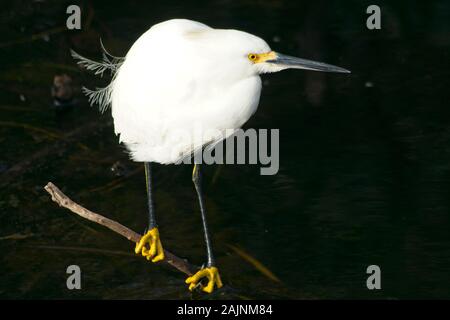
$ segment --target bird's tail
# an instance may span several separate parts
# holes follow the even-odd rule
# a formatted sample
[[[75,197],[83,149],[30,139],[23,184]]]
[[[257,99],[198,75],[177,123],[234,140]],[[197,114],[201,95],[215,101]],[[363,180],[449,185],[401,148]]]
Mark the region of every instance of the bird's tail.
[[[109,70],[112,77],[114,76],[124,61],[124,57],[117,57],[110,54],[105,48],[101,40],[100,39],[100,43],[102,48],[102,60],[98,62],[87,58],[82,56],[73,50],[71,50],[71,54],[74,59],[77,60],[77,64],[85,68],[90,71],[94,72],[95,75],[100,75],[101,78],[105,72]],[[82,88],[83,93],[87,95],[91,105],[97,104],[99,105],[99,109],[102,113],[107,109],[111,102],[111,95],[112,81],[109,85],[103,88],[97,88],[94,90],[89,89],[85,87]]]

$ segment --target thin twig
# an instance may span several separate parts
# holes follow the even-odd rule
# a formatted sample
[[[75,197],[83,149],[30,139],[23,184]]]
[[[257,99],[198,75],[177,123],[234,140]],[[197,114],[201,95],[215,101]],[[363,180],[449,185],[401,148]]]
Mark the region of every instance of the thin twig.
[[[143,236],[115,221],[93,212],[76,203],[68,197],[56,186],[50,182],[43,188],[51,195],[53,201],[59,205],[68,209],[74,213],[82,217],[91,221],[102,225],[121,235],[131,241],[137,243],[141,238]],[[165,259],[163,261],[187,275],[192,275],[197,268],[184,259],[178,257],[172,253],[164,249]]]

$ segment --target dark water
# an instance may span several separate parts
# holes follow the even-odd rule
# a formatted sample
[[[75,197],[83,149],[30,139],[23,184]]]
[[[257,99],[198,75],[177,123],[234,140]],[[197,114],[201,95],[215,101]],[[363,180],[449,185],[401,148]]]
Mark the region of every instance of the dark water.
[[[264,37],[275,51],[331,63],[353,70],[349,77],[293,70],[266,76],[259,110],[245,128],[280,128],[280,170],[276,176],[260,176],[258,166],[213,166],[206,168],[206,203],[215,252],[226,288],[209,297],[216,298],[291,298],[296,299],[347,298],[450,298],[450,118],[448,86],[450,59],[450,3],[446,1],[377,1],[382,9],[382,31],[369,31],[365,26],[367,6],[373,3],[364,1],[215,1],[193,3],[166,1],[158,4],[142,1],[83,3],[83,31],[64,30],[67,4],[57,1],[4,3],[0,18],[0,151],[0,298],[191,298],[182,274],[162,266],[155,266],[132,254],[133,244],[115,234],[55,206],[42,187],[51,180],[75,200],[139,232],[146,224],[145,182],[141,165],[130,162],[114,135],[109,114],[100,115],[78,91],[73,109],[58,113],[52,105],[50,90],[54,75],[65,73],[73,79],[75,88],[101,86],[107,83],[78,68],[69,55],[70,47],[89,57],[100,58],[99,37],[113,54],[124,55],[133,41],[153,24],[174,17],[191,18],[216,27],[241,29]],[[156,166],[155,171],[155,202],[164,247],[200,265],[205,259],[200,216],[188,166]],[[73,263],[82,269],[82,291],[66,290],[66,268]],[[366,266],[377,264],[382,270],[382,290],[370,291],[366,288]],[[236,246],[275,273],[281,282],[273,281],[240,256],[231,246]],[[120,161],[120,177],[110,168]],[[206,298],[195,293],[193,298]]]

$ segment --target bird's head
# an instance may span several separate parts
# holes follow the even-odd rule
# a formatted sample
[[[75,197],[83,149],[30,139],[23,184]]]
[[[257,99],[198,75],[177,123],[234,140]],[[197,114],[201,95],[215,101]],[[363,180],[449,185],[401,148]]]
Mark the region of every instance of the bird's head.
[[[184,50],[184,56],[189,57],[190,65],[203,66],[206,71],[205,74],[211,75],[215,72],[223,77],[230,77],[231,81],[239,78],[280,71],[287,69],[301,69],[325,72],[346,73],[351,73],[348,70],[328,64],[294,57],[282,54],[272,50],[264,40],[251,34],[241,31],[229,29],[209,29],[192,30],[184,34],[192,51]],[[191,59],[198,59],[194,61]]]
[[[324,72],[341,73],[350,73],[350,71],[343,68],[328,64],[286,55],[273,51],[263,39],[245,32],[233,30],[221,30],[226,33],[219,36],[225,36],[225,42],[229,44],[232,49],[233,55],[235,59],[240,59],[241,65],[246,65],[251,73],[261,74],[281,71],[287,69],[301,69]]]

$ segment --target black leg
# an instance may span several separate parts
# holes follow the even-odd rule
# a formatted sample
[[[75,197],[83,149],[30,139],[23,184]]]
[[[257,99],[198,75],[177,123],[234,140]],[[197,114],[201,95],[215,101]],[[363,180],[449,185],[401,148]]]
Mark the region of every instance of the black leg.
[[[212,247],[206,219],[206,213],[203,196],[202,187],[202,175],[201,168],[199,164],[195,164],[193,170],[192,177],[198,197],[199,201],[204,231],[204,234],[207,251],[207,264],[206,268],[203,268],[193,275],[187,278],[185,282],[189,285],[189,290],[191,291],[200,286],[204,292],[210,293],[214,291],[214,287],[220,288],[223,286],[219,272],[216,266],[212,251]],[[204,278],[208,278],[208,282],[205,287],[201,282]]]
[[[152,179],[151,162],[146,162],[144,163],[146,180],[146,185],[148,204],[149,222],[148,226],[148,230],[150,230],[156,227],[157,227],[154,208],[153,198]]]
[[[192,175],[192,179],[198,196],[203,225],[205,241],[207,252],[207,267],[211,267],[215,265],[215,262],[212,251],[212,246],[208,229],[206,218],[206,213],[203,196],[202,187],[202,175],[201,168],[199,164],[195,164]]]
[[[160,241],[159,232],[156,222],[153,201],[152,190],[152,179],[151,164],[148,162],[144,163],[146,180],[146,184],[148,204],[148,210],[149,216],[148,229],[136,245],[135,250],[135,254],[140,254],[153,262],[157,262],[164,259],[164,251]]]

